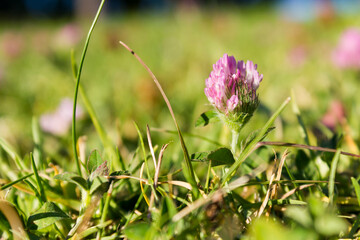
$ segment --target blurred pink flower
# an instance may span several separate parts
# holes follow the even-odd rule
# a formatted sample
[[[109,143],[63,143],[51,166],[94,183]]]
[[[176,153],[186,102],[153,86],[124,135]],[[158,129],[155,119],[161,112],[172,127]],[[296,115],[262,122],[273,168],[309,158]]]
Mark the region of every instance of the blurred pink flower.
[[[256,91],[264,76],[257,71],[257,65],[250,61],[245,62],[243,61],[236,62],[235,58],[224,53],[224,56],[217,61],[213,66],[213,70],[206,82],[205,94],[210,102],[218,111],[227,115],[232,114],[247,113],[251,114],[256,109],[258,102]]]
[[[10,58],[14,58],[19,56],[23,51],[24,47],[24,41],[23,36],[17,33],[13,32],[7,32],[3,34],[1,43],[3,51],[6,56]]]
[[[66,98],[64,99],[63,99],[55,112],[43,114],[40,118],[40,125],[42,129],[46,132],[48,132],[55,135],[62,136],[66,134],[70,127],[72,123],[72,119],[73,103],[70,98]],[[79,118],[83,116],[83,109],[78,106],[77,105],[76,118]]]
[[[59,30],[55,36],[55,43],[56,47],[58,47],[62,49],[68,49],[74,47],[81,40],[82,36],[82,32],[81,29],[75,24],[71,23],[64,26]]]
[[[350,28],[344,32],[337,47],[334,51],[332,56],[334,64],[340,67],[341,68],[356,69],[360,69],[360,29]]]
[[[325,126],[332,130],[334,130],[338,124],[342,124],[344,122],[345,118],[345,109],[341,101],[336,100],[331,103],[329,108],[325,115],[323,117],[321,121]]]

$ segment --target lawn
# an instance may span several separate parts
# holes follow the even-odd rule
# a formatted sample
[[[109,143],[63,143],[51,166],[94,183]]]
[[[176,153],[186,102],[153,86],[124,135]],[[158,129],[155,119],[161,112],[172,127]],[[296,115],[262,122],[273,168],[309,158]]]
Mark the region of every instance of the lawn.
[[[71,130],[74,95],[83,48],[92,21],[91,17],[80,19],[0,21],[0,186],[0,236],[5,239],[164,239],[320,239],[357,238],[360,221],[358,214],[360,209],[359,162],[360,126],[357,118],[360,114],[359,67],[343,67],[337,62],[335,53],[342,35],[349,29],[359,29],[360,16],[334,16],[300,23],[287,20],[272,8],[233,8],[215,9],[179,9],[168,12],[148,12],[128,13],[121,16],[101,15],[92,33],[81,74],[78,98],[75,137]],[[237,136],[222,116],[230,116],[222,111],[215,111],[204,92],[205,82],[216,63],[225,53],[239,60],[250,60],[257,64],[257,71],[264,75],[257,92],[260,104],[240,132],[238,142],[231,146],[232,137]],[[152,77],[135,57],[140,56],[155,75],[170,102],[174,117]],[[123,42],[136,52],[134,56],[118,42]],[[76,140],[77,157],[74,153],[74,136]]]

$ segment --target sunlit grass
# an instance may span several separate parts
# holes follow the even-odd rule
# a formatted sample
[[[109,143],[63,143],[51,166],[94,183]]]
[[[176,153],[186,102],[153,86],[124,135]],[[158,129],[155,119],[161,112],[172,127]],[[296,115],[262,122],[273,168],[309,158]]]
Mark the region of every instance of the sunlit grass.
[[[0,231],[5,238],[13,235],[9,229],[15,225],[3,211],[16,206],[15,219],[20,218],[25,227],[18,232],[47,238],[82,237],[115,239],[169,239],[201,238],[248,239],[285,239],[329,239],[355,236],[359,228],[358,181],[359,166],[357,157],[325,152],[338,149],[358,155],[360,125],[357,120],[360,112],[357,90],[359,75],[355,71],[338,69],[332,64],[331,55],[342,31],[359,19],[337,18],[330,22],[293,23],[287,22],[272,11],[245,9],[197,10],[183,9],[170,13],[150,13],[102,17],[94,31],[84,63],[81,84],[103,128],[106,138],[93,126],[94,117],[87,116],[77,120],[77,136],[87,136],[77,144],[83,177],[65,172],[76,172],[70,129],[66,135],[61,136],[45,133],[38,128],[36,119],[46,112],[54,111],[62,98],[73,97],[75,87],[70,58],[71,47],[75,51],[74,59],[79,61],[90,19],[76,20],[73,26],[78,26],[80,40],[62,47],[59,31],[67,21],[15,24],[1,23],[0,40],[4,44],[6,34],[20,38],[19,53],[11,55],[4,50],[0,55],[0,63],[5,75],[0,81],[0,170],[1,198]],[[180,143],[183,138],[190,155],[194,153],[215,151],[219,146],[230,147],[230,131],[220,123],[200,128],[193,126],[201,113],[211,109],[204,93],[204,85],[213,65],[224,53],[256,62],[264,78],[259,90],[260,106],[240,136],[242,146],[238,146],[240,153],[229,166],[209,166],[207,158],[193,160],[191,168],[185,164],[186,152]],[[118,42],[125,42],[138,54],[156,76],[170,101],[176,120],[182,133],[177,132],[164,100],[149,75],[136,60]],[[334,99],[343,103],[346,121],[339,122],[332,132],[320,122]],[[285,144],[258,143],[271,125],[276,128],[266,136],[266,141],[280,141]],[[296,101],[285,108],[286,103],[270,118],[292,91]],[[150,127],[152,145],[149,150],[146,129],[147,123]],[[79,106],[88,111],[90,103],[84,103],[79,95]],[[293,147],[289,154],[285,153],[285,146]],[[159,156],[161,146],[169,144]],[[299,144],[318,146],[323,148],[305,147]],[[284,167],[277,169],[280,160]],[[150,150],[153,146],[155,153],[153,157]],[[161,168],[153,166],[161,162]]]

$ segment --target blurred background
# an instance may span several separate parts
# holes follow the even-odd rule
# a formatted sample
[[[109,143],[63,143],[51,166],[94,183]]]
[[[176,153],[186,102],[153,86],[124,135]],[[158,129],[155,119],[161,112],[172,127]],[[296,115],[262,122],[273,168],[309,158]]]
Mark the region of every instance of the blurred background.
[[[223,0],[106,0],[104,11],[94,31],[85,61],[81,82],[98,116],[115,143],[121,142],[130,148],[136,146],[137,136],[133,121],[137,122],[143,130],[146,123],[152,127],[168,129],[174,129],[169,113],[157,89],[147,73],[138,63],[118,42],[123,41],[136,51],[150,67],[161,83],[173,106],[176,116],[184,131],[218,139],[223,126],[217,125],[195,130],[194,124],[198,116],[203,112],[211,109],[204,94],[205,81],[212,69],[212,65],[225,53],[232,55],[238,60],[251,60],[258,64],[258,69],[265,77],[259,89],[261,105],[254,118],[243,134],[262,126],[269,116],[293,91],[307,127],[311,130],[312,145],[319,144],[321,134],[328,136],[345,131],[343,126],[351,126],[348,130],[355,142],[359,142],[360,97],[358,93],[360,77],[360,0]],[[86,36],[100,1],[96,0],[1,0],[0,5],[0,135],[16,146],[23,155],[32,149],[31,123],[33,116],[39,119],[44,134],[46,151],[66,156],[71,149],[71,118],[74,81],[70,63],[70,52],[74,48],[76,60],[79,61]],[[277,124],[276,133],[270,136],[271,140],[299,142],[301,133],[297,129],[297,120],[292,108],[288,107]],[[88,135],[89,148],[100,147],[100,141],[79,96],[78,135]],[[194,142],[200,151],[207,147],[199,142]],[[168,139],[175,138],[171,135],[165,135]],[[155,143],[158,136],[154,133]]]

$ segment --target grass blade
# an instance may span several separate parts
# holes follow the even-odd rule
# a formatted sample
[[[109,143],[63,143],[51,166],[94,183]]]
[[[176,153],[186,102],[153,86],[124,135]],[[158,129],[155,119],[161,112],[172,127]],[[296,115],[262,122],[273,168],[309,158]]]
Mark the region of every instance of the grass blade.
[[[284,166],[285,168],[287,173],[290,178],[291,181],[295,181],[295,178],[288,167],[286,162],[285,161]],[[304,196],[303,198],[301,191],[295,191],[295,193],[299,199],[299,200],[303,200]],[[294,182],[293,185],[294,185],[294,189],[299,189],[299,185],[298,184]]]
[[[331,165],[329,180],[328,191],[330,201],[330,205],[333,205],[334,201],[334,190],[335,178],[337,166],[340,156],[341,151],[338,149],[336,152],[334,157],[333,158]]]
[[[39,190],[40,197],[43,203],[47,201],[46,198],[46,197],[43,185],[42,185],[40,177],[38,173],[38,172],[33,155],[34,154],[30,153],[30,158],[32,166],[36,180]]]
[[[25,170],[26,168],[26,167],[19,155],[16,152],[12,146],[4,139],[0,137],[0,144],[1,146],[14,161],[17,166],[19,170]]]
[[[152,160],[153,158],[155,169],[157,166],[157,164],[155,155],[152,143],[150,129],[148,125],[146,125],[146,129],[148,142],[149,148],[152,156]]]
[[[43,170],[46,168],[46,164],[43,160],[42,147],[43,143],[42,136],[39,125],[38,119],[35,117],[33,117],[32,120],[32,130],[34,145],[35,145],[34,149],[34,153],[33,155],[35,162],[39,169]]]
[[[1,191],[6,189],[18,183],[19,182],[20,182],[33,175],[35,173],[31,173],[31,174],[26,175],[16,180],[2,186],[0,188]]]
[[[355,191],[358,201],[360,207],[360,186],[357,180],[353,177],[351,177],[351,180],[355,190]]]
[[[300,133],[302,137],[307,145],[310,145],[308,134],[304,123],[302,119],[300,110],[296,102],[294,91],[292,89],[291,93],[292,99],[292,107],[293,111],[295,114],[297,118],[298,122],[300,126]]]
[[[81,177],[83,175],[82,174],[78,157],[76,145],[77,141],[76,132],[76,113],[77,99],[79,88],[80,83],[80,79],[84,62],[84,61],[88,47],[91,35],[99,17],[102,9],[105,2],[105,0],[102,0],[99,7],[93,22],[88,33],[85,43],[79,67],[76,78],[77,78],[76,83],[74,97],[73,111],[72,122],[72,133],[73,147],[74,155],[78,172]]]
[[[117,154],[109,137],[101,123],[95,111],[93,106],[90,101],[81,84],[80,83],[79,88],[80,96],[93,124],[98,135],[105,149],[105,153],[110,153],[110,159],[116,159]],[[74,81],[76,82],[78,69],[75,60],[74,55],[74,51],[71,51],[71,63],[73,71],[74,77]],[[113,164],[114,162],[114,168],[117,169],[121,169],[121,164],[117,161],[112,161]]]
[[[24,180],[24,181],[30,188],[33,192],[36,197],[39,201],[41,203],[43,203],[43,199],[42,199],[40,194],[33,184],[29,181],[28,180]]]
[[[217,199],[221,196],[225,196],[228,192],[237,188],[243,186],[248,182],[249,182],[252,177],[262,172],[266,169],[264,165],[260,165],[258,168],[254,169],[252,173],[248,175],[244,175],[228,184],[228,186],[226,187],[221,188],[208,194],[206,198],[200,198],[195,201],[183,209],[173,216],[172,221],[176,222],[183,218],[192,212],[204,205],[212,201],[214,200],[212,199]]]
[[[358,239],[354,236],[360,225],[360,216],[357,216],[357,217],[347,237],[347,238],[352,239]]]
[[[147,71],[150,75],[154,81],[162,96],[168,108],[175,125],[179,136],[181,145],[184,155],[186,165],[190,175],[189,183],[193,186],[193,191],[196,196],[198,196],[199,192],[195,175],[191,162],[189,153],[186,146],[180,129],[175,117],[175,115],[172,108],[169,100],[168,99],[159,82],[155,76],[150,69],[135,52],[124,43],[120,41],[120,44],[124,46],[140,63]]]
[[[287,147],[300,148],[307,149],[315,151],[327,152],[331,152],[335,153],[338,151],[335,149],[327,148],[315,146],[300,144],[293,143],[277,142],[269,142],[265,141],[263,142],[259,142],[258,145],[261,146],[276,146]],[[360,158],[360,155],[347,152],[340,151],[340,154],[343,155],[352,156],[350,157]]]
[[[140,188],[143,196],[148,206],[150,206],[150,202],[147,196],[146,195],[146,191],[144,190],[143,183],[144,182],[140,181]],[[144,163],[143,163],[140,169],[140,179],[142,178],[144,167]]]
[[[134,124],[138,134],[141,146],[142,152],[143,152],[143,156],[147,172],[148,177],[150,180],[151,182],[151,177],[149,167],[148,165],[146,151],[145,146],[142,135],[138,126],[134,121]]]
[[[271,117],[266,123],[259,133],[258,134],[247,146],[236,161],[230,168],[228,172],[223,176],[221,186],[224,186],[226,182],[228,182],[232,176],[236,171],[239,167],[242,162],[258,147],[257,144],[263,137],[263,136],[271,126],[275,120],[277,118],[287,105],[291,99],[289,96],[278,109]]]

